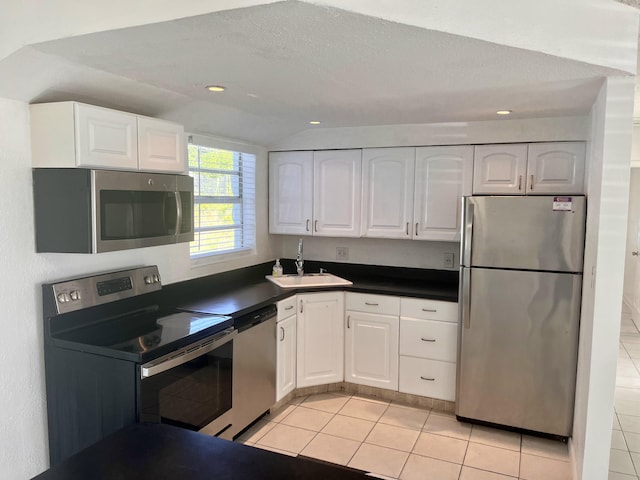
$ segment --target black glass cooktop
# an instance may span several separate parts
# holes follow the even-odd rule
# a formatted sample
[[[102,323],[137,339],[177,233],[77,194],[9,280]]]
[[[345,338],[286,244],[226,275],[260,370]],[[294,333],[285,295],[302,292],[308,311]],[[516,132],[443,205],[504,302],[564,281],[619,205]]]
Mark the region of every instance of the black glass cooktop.
[[[130,315],[113,319],[104,320],[81,328],[58,333],[55,338],[62,341],[96,347],[101,350],[126,353],[141,358],[161,355],[173,349],[178,348],[233,326],[233,318],[225,316],[172,311],[170,312],[148,312]]]

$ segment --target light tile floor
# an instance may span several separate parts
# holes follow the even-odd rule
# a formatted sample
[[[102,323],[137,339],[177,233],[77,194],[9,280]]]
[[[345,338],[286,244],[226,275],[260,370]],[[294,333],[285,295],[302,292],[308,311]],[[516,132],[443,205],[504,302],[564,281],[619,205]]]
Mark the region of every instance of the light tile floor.
[[[237,440],[243,443],[293,456],[300,455],[310,457],[371,472],[373,476],[392,479],[477,480],[567,480],[572,477],[567,446],[560,442],[458,422],[453,415],[442,412],[414,408],[375,399],[335,392],[296,398],[279,410],[261,420]]]
[[[609,480],[638,480],[640,473],[640,334],[631,317],[631,313],[627,307],[623,305],[621,321],[621,334],[618,359],[612,435],[611,444],[610,467]]]

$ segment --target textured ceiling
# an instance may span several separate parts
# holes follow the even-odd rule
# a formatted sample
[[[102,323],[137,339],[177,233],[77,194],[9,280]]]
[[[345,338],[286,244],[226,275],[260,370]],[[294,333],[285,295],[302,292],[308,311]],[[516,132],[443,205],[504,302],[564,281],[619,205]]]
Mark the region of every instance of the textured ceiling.
[[[515,118],[587,114],[608,69],[547,55],[423,29],[338,10],[297,2],[285,2],[203,15],[173,21],[63,39],[26,47],[4,60],[0,82],[0,95],[31,102],[77,100],[171,119],[184,123],[189,131],[207,132],[269,146],[276,141],[308,128],[308,120],[321,120],[324,127],[408,124],[495,119],[496,109],[513,109]],[[226,92],[214,95],[202,88],[209,84],[226,85]]]

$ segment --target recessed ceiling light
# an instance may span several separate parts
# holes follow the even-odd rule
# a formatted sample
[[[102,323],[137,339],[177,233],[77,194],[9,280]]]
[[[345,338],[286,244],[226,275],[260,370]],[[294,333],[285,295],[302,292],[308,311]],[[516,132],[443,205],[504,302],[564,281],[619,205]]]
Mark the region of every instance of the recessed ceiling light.
[[[224,86],[214,85],[210,85],[205,88],[209,90],[209,91],[216,92],[220,92],[225,91],[225,87]]]
[[[496,112],[496,114],[501,115],[508,115],[512,113],[512,111],[510,110],[500,110]]]
[[[258,95],[251,93],[247,93],[247,96],[253,98],[258,98]]]
[[[309,124],[313,125],[317,125],[321,124],[321,122],[316,120],[312,121],[309,121]]]

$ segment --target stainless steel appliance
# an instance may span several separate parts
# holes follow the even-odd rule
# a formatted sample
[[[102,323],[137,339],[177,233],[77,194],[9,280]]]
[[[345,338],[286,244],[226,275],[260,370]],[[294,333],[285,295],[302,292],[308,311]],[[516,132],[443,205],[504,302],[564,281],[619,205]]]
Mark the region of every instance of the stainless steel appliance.
[[[161,285],[157,267],[151,266],[62,281],[43,285],[44,340],[50,460],[53,465],[124,426],[140,421],[166,423],[213,434],[220,433],[231,426],[233,415],[233,350],[237,333],[232,317],[159,308]]]
[[[234,341],[233,383],[233,424],[222,436],[226,438],[233,438],[270,409],[276,402],[276,317],[277,311],[275,305],[271,305],[234,321],[239,334]]]
[[[562,197],[544,196],[496,197],[463,197],[463,227],[461,247],[460,327],[457,375],[456,412],[457,417],[561,436],[571,435],[575,386],[585,230],[586,200],[583,196]]]
[[[184,242],[193,240],[193,204],[194,192],[193,179],[187,175],[157,174],[125,171],[95,170],[76,168],[39,168],[33,170],[36,237],[36,252],[96,253]]]

